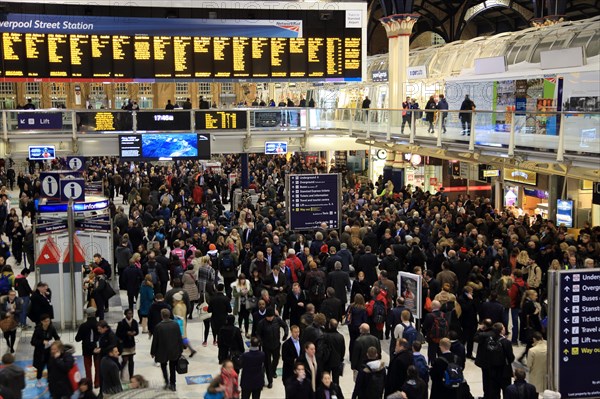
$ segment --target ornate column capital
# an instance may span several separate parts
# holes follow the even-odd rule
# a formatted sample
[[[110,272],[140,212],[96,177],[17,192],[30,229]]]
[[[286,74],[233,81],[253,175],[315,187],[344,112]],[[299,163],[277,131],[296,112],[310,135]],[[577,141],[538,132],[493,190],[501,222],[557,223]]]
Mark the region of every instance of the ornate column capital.
[[[420,16],[419,14],[395,14],[393,15],[387,16],[380,19],[380,21],[386,30],[388,38],[391,38],[401,36],[410,36],[414,25],[416,23]]]
[[[563,15],[549,15],[551,16],[547,16],[540,18],[535,18],[530,21],[531,26],[534,27],[539,27],[537,28],[551,26],[556,24],[564,22],[567,18]]]

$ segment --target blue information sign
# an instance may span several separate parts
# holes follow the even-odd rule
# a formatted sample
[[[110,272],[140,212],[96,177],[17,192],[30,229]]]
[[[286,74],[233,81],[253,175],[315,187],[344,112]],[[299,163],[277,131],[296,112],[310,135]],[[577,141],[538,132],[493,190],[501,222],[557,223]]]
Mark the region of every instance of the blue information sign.
[[[61,202],[68,202],[70,198],[76,201],[85,201],[85,179],[60,179],[61,195]]]
[[[287,147],[288,143],[283,141],[279,142],[280,141],[274,142],[268,141],[266,142],[265,143],[265,154],[270,155],[287,154]]]
[[[558,278],[558,294],[554,297],[557,301],[559,319],[555,325],[558,342],[554,344],[558,351],[556,358],[558,365],[558,388],[563,398],[600,398],[600,374],[596,365],[600,364],[600,269],[580,269],[560,272]]]
[[[340,224],[340,174],[308,174],[304,175],[290,175],[288,182],[288,202],[290,230],[313,230],[320,227],[322,223],[326,223],[328,228],[333,229],[339,228]]]
[[[29,146],[29,160],[51,160],[55,159],[55,146]]]
[[[46,113],[28,112],[23,113],[18,113],[18,129],[36,130],[45,129],[51,130],[58,129],[62,129],[62,113]]]

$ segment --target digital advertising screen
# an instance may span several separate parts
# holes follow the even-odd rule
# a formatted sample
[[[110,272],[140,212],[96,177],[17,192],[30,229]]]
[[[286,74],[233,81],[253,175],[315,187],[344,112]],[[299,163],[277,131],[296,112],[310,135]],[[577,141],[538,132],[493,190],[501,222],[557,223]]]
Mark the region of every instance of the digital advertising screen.
[[[119,135],[119,154],[120,158],[125,159],[140,159],[142,154],[142,142],[141,135]]]
[[[29,146],[29,160],[52,160],[56,158],[55,150],[55,146]]]
[[[165,160],[180,159],[210,159],[211,155],[211,150],[210,135],[206,134],[188,133],[145,133],[143,134],[119,135],[119,153],[121,158],[128,159]]]

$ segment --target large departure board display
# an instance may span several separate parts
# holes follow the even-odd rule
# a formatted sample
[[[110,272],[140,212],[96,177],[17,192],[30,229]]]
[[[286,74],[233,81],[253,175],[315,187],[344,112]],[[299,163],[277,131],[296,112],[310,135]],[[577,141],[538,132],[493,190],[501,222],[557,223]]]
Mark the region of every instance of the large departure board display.
[[[0,75],[4,80],[45,79],[54,81],[62,79],[96,79],[104,81],[108,79],[123,80],[149,79],[160,80],[184,79],[197,80],[276,79],[361,80],[363,56],[361,38],[349,36],[342,31],[340,37],[265,37],[217,36],[213,37],[85,34],[2,32],[0,44]]]

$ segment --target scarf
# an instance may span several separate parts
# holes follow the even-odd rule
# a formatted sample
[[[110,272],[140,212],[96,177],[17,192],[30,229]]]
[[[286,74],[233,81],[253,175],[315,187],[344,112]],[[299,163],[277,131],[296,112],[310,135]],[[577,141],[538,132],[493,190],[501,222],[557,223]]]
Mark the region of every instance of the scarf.
[[[221,374],[222,382],[225,388],[224,393],[224,399],[235,399],[239,398],[240,389],[238,383],[238,374],[233,370],[230,371],[222,367]]]

